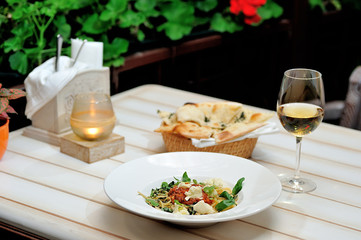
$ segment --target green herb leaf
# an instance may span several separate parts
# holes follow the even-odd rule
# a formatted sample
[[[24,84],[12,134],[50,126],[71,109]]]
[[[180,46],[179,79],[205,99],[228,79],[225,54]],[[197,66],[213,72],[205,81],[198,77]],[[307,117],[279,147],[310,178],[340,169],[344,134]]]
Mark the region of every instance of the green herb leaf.
[[[191,182],[191,179],[188,177],[187,172],[184,172],[183,176],[182,177],[182,182]]]
[[[149,198],[145,200],[153,206],[156,207],[160,206],[158,205],[160,204],[156,201],[152,199]]]
[[[240,190],[241,191],[243,187],[243,182],[245,179],[243,176],[242,178],[238,180],[236,184],[232,190],[232,195],[234,196],[238,194]]]
[[[243,111],[240,116],[237,118],[236,118],[235,122],[238,123],[236,122],[240,122],[244,120],[245,120],[245,114]]]
[[[234,200],[232,196],[226,191],[223,191],[220,195],[220,197],[222,197],[228,200]]]
[[[169,190],[170,188],[167,182],[162,182],[161,187],[161,188],[165,190]]]
[[[235,202],[233,198],[230,200],[224,200],[219,203],[215,206],[215,208],[217,211],[221,211],[235,204]]]
[[[207,195],[211,195],[214,191],[215,187],[213,186],[206,186],[208,187],[204,187],[203,190]]]

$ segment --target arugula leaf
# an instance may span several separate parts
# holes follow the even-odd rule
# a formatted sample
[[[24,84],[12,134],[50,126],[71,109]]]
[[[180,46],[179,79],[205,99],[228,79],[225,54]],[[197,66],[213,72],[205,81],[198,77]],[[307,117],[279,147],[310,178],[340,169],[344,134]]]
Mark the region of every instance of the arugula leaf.
[[[155,195],[156,190],[154,189],[152,189],[151,192],[150,196],[152,197],[156,196]]]
[[[158,205],[160,204],[156,201],[152,199],[149,198],[145,200],[153,206],[156,207],[160,206]]]
[[[221,211],[235,204],[235,202],[233,198],[231,199],[224,200],[219,203],[215,206],[215,208],[217,211]]]
[[[191,179],[188,177],[187,172],[184,172],[183,176],[182,177],[182,182],[191,182]]]
[[[170,188],[167,182],[162,182],[161,187],[161,189],[167,190],[166,191],[170,189]]]
[[[240,190],[241,191],[243,186],[243,184],[242,186],[244,180],[246,179],[243,177],[242,178],[238,180],[236,184],[232,190],[232,195],[234,196],[238,194]]]

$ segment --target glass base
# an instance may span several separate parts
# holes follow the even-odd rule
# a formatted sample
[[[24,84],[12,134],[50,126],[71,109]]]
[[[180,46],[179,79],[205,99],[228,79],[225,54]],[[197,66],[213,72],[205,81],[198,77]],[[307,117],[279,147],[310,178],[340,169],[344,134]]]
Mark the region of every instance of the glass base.
[[[312,180],[301,178],[295,178],[294,176],[291,176],[287,177],[281,178],[282,189],[285,191],[295,193],[303,193],[310,192],[316,189],[316,185]]]

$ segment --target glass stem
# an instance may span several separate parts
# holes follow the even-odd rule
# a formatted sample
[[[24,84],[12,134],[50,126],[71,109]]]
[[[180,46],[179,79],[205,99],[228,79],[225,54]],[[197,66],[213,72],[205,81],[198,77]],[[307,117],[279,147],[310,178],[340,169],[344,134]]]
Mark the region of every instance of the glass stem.
[[[302,137],[296,137],[296,164],[294,176],[297,180],[298,179],[300,174],[300,165],[301,149],[301,145]]]

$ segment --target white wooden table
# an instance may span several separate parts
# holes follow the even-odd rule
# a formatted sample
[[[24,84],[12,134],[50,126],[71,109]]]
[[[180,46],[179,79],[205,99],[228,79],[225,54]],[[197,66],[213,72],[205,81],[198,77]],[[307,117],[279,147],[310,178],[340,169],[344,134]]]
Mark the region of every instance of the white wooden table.
[[[283,192],[276,203],[262,212],[246,218],[217,224],[206,228],[193,229],[179,227],[138,216],[116,206],[106,195],[103,189],[103,183],[106,176],[119,165],[140,157],[164,152],[165,148],[160,134],[152,131],[161,124],[156,112],[158,109],[172,111],[186,102],[199,102],[217,100],[217,99],[201,95],[155,85],[145,85],[116,95],[112,97],[118,123],[113,132],[125,136],[125,153],[91,164],[86,163],[61,153],[57,147],[23,136],[22,129],[11,132],[7,151],[0,162],[0,222],[51,239],[215,239],[361,239],[361,132],[323,123],[314,133],[303,140],[301,165],[302,175],[312,179],[319,185],[315,191],[307,194],[295,194]],[[260,137],[251,159],[266,167],[276,174],[293,172],[295,155],[295,139],[281,128],[279,133]],[[276,116],[273,120],[278,123]]]

